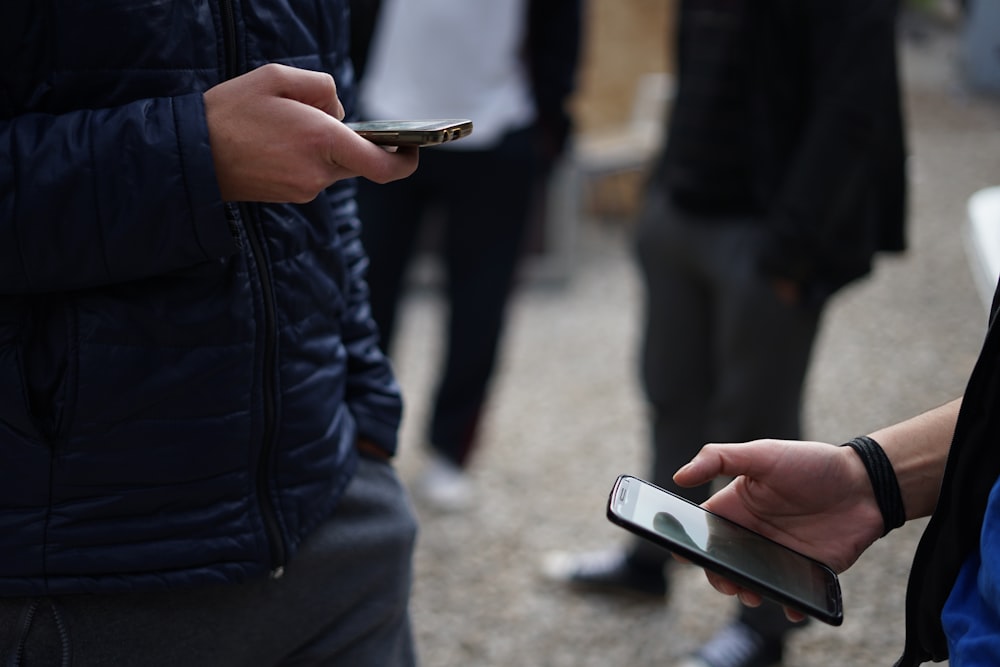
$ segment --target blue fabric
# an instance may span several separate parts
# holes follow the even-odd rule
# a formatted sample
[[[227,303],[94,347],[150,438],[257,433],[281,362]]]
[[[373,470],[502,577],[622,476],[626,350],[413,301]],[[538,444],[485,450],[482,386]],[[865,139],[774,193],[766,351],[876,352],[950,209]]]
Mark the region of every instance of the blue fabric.
[[[401,410],[399,392],[370,316],[364,273],[367,269],[351,181],[340,182],[304,206],[223,203],[215,175],[202,92],[223,80],[270,62],[330,73],[349,113],[354,101],[346,0],[147,0],[138,4],[116,0],[16,0],[0,4],[0,287],[0,596],[153,589],[242,580],[285,565],[308,533],[332,513],[357,464],[356,440],[360,434],[393,452]]]
[[[1000,664],[1000,523],[1000,481],[991,490],[981,535],[980,552],[972,555],[963,566],[942,612],[942,624],[949,641],[949,664],[953,667],[994,667]]]

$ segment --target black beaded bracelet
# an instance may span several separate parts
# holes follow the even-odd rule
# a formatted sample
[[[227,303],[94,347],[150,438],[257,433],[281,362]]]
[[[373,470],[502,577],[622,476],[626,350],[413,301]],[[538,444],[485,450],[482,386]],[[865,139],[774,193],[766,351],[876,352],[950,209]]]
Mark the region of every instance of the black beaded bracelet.
[[[874,492],[875,497],[883,518],[884,528],[883,537],[892,530],[904,525],[906,518],[900,487],[891,463],[881,446],[869,436],[859,436],[841,446],[850,446],[861,459],[868,473]]]

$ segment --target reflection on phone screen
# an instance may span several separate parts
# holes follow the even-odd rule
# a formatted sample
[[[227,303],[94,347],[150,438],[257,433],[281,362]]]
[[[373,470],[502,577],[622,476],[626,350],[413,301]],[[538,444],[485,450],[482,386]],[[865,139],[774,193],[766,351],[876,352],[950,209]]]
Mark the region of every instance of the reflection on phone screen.
[[[633,519],[637,524],[650,527],[676,545],[684,546],[712,561],[718,562],[752,580],[764,583],[775,589],[785,591],[797,599],[805,601],[820,609],[827,608],[828,576],[817,563],[738,525],[649,485],[638,482],[638,496],[634,505]]]

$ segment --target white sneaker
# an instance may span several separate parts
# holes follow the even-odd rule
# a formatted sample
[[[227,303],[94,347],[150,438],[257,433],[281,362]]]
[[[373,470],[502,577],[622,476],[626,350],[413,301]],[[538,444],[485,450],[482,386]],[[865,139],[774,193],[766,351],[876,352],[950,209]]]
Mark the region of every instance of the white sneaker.
[[[570,585],[575,588],[610,594],[621,594],[663,602],[668,591],[667,580],[662,567],[640,568],[631,562],[625,549],[616,547],[598,551],[575,553],[556,551],[545,554],[541,563],[542,573],[549,580]]]
[[[415,493],[430,506],[437,510],[447,512],[459,511],[467,508],[471,504],[473,494],[472,485],[466,473],[458,466],[437,454],[432,454],[427,462],[426,467],[416,484]]]

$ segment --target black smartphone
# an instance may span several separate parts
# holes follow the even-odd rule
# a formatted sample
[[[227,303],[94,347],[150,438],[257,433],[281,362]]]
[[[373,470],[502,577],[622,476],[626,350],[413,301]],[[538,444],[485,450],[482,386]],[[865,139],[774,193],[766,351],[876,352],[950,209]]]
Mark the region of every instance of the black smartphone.
[[[379,145],[392,146],[430,146],[460,139],[471,134],[473,127],[472,121],[464,119],[430,119],[428,120],[376,120],[345,123],[346,125],[363,137]]]
[[[634,476],[622,475],[616,481],[609,497],[607,515],[610,521],[651,541],[706,569],[716,573],[769,599],[836,626],[843,622],[841,589],[836,573],[825,565],[743,526],[708,511],[694,503]]]

